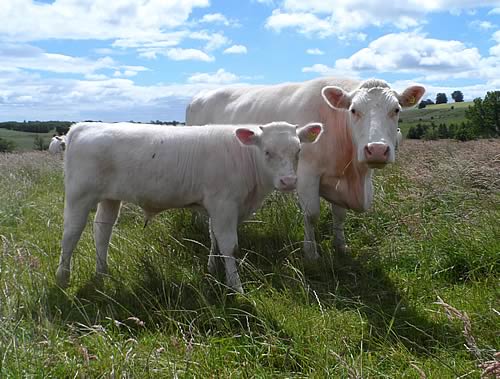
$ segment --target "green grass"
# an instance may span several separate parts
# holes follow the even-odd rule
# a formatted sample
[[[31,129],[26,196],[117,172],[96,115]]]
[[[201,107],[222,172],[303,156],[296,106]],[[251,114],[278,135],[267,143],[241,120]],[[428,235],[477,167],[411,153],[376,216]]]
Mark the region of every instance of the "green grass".
[[[403,121],[398,124],[405,136],[410,127],[415,125],[418,123],[427,123],[434,122],[437,124],[444,123],[447,125],[453,123],[457,124],[465,121],[465,112],[472,103],[473,102],[463,102],[459,103],[452,103],[433,105],[429,105],[422,109],[414,108],[402,111],[400,119]]]
[[[397,378],[420,378],[419,369],[431,378],[479,377],[478,361],[465,349],[461,322],[448,320],[442,308],[434,303],[438,296],[469,315],[482,360],[489,360],[498,346],[498,285],[500,238],[499,183],[482,176],[480,181],[448,155],[448,160],[436,160],[427,175],[412,175],[425,158],[414,157],[415,151],[429,151],[432,143],[406,142],[401,151],[401,163],[415,162],[410,168],[397,165],[375,175],[376,194],[373,211],[363,214],[349,214],[346,230],[353,253],[342,255],[330,251],[331,220],[324,203],[318,232],[323,258],[316,264],[305,264],[301,255],[302,218],[292,196],[272,195],[254,219],[239,228],[241,273],[246,295],[231,295],[206,269],[209,239],[205,228],[191,222],[190,211],[163,212],[144,230],[141,209],[126,204],[116,227],[109,255],[110,276],[101,289],[93,280],[95,253],[89,223],[74,255],[71,287],[64,292],[53,283],[62,232],[63,191],[61,161],[42,152],[0,156],[0,247],[0,377],[208,377]]]
[[[0,128],[0,138],[2,138],[13,141],[16,145],[15,150],[20,151],[26,151],[33,150],[33,145],[34,139],[36,135],[40,135],[48,145],[55,131],[54,129],[48,133],[33,133],[18,131],[11,130]]]

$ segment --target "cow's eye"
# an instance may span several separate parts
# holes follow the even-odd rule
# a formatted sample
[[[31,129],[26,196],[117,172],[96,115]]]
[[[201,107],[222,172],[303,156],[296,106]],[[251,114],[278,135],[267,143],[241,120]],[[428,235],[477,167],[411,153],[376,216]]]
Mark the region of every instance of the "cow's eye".
[[[266,158],[270,158],[272,155],[270,151],[265,151],[265,154]]]
[[[353,108],[352,107],[351,112],[354,116],[356,114],[356,110]]]
[[[399,110],[401,109],[397,108],[395,110],[394,108],[394,113],[397,114],[401,111]]]

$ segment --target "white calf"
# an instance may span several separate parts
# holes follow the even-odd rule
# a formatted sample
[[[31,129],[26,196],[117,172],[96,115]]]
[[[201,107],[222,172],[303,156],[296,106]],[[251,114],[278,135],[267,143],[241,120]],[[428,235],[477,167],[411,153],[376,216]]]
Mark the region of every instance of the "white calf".
[[[274,189],[289,191],[296,188],[296,169],[301,143],[315,142],[323,130],[321,124],[309,124],[301,128],[284,122],[276,122],[258,127],[254,125],[231,126],[213,125],[209,127],[166,127],[157,125],[129,124],[81,123],[72,127],[68,137],[68,146],[65,159],[65,191],[66,197],[62,251],[56,277],[58,284],[63,287],[69,285],[71,256],[83,230],[92,207],[98,204],[94,224],[94,235],[97,253],[97,274],[105,274],[107,270],[107,253],[113,225],[118,217],[121,201],[132,202],[142,207],[147,215],[153,215],[170,208],[203,207],[210,217],[210,233],[212,243],[209,270],[215,269],[214,257],[217,248],[224,260],[227,285],[236,291],[242,292],[242,288],[233,253],[237,247],[237,226],[260,206],[265,196]]]

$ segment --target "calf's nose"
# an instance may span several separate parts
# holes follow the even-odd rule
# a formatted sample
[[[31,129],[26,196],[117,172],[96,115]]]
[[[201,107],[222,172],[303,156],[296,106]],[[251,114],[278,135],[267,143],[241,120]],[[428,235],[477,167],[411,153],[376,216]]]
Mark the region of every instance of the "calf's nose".
[[[369,163],[386,163],[389,157],[390,146],[385,143],[375,142],[377,143],[370,143],[366,145],[364,149],[366,161]]]
[[[297,181],[297,177],[295,176],[286,176],[280,178],[280,183],[284,188],[289,189],[294,189],[296,186]]]

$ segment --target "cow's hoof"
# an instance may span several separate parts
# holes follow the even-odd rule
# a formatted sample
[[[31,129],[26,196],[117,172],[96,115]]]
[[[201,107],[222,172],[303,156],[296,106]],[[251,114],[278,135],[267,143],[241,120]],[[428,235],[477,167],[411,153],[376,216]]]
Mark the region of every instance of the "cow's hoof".
[[[56,282],[58,286],[64,289],[68,287],[69,286],[70,278],[70,270],[67,269],[61,266],[59,266],[56,272]]]

